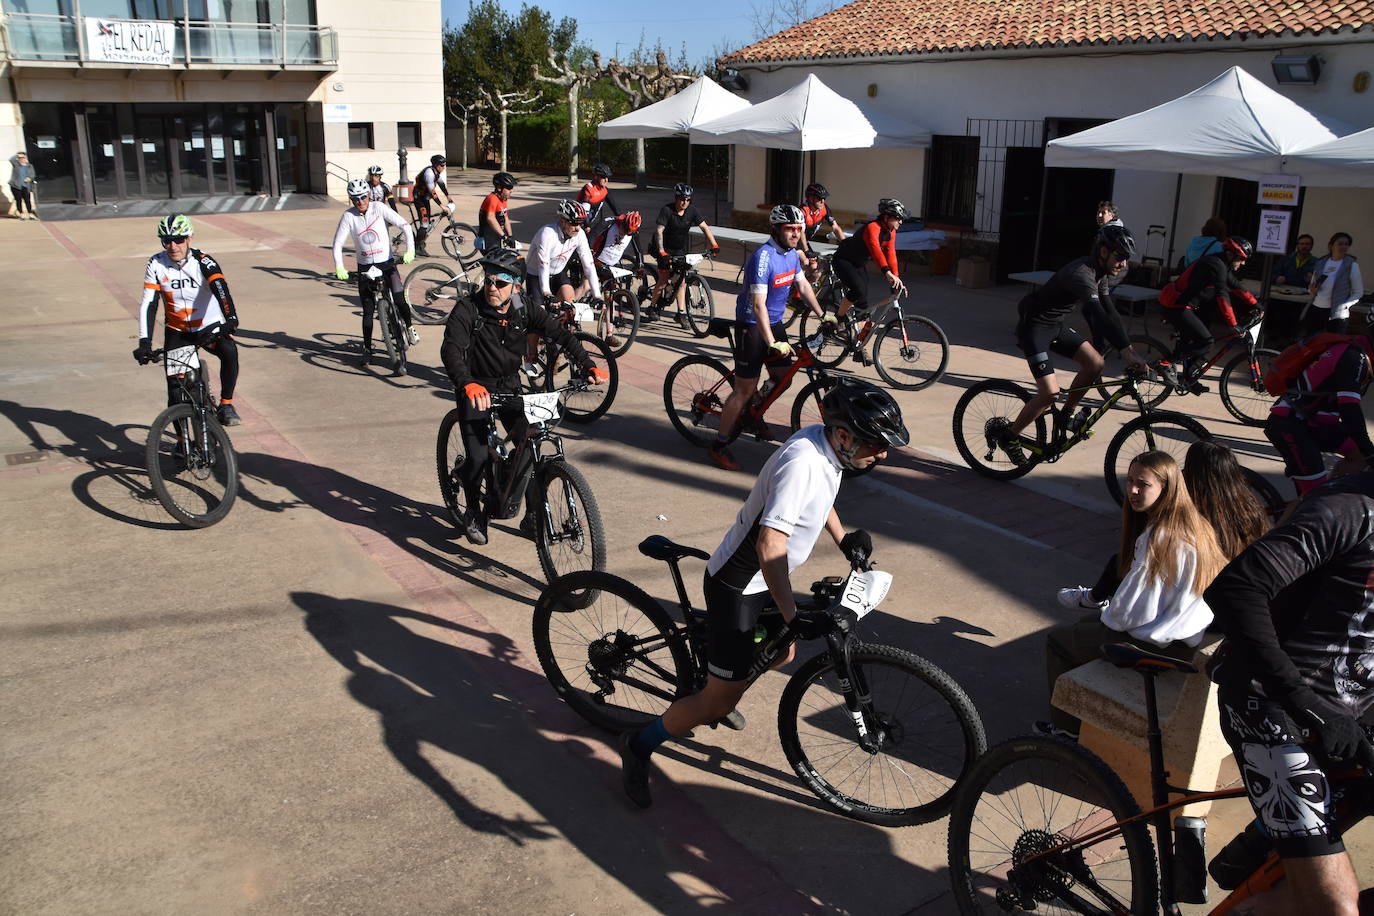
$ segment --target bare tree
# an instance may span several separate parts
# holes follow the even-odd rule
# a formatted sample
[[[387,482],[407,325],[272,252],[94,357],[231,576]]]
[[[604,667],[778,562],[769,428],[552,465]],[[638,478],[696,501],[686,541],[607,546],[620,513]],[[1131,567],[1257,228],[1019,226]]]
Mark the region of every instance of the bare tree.
[[[566,55],[557,57],[553,48],[547,48],[547,63],[554,75],[543,74],[537,64],[533,70],[533,76],[536,80],[561,86],[565,88],[569,115],[569,128],[568,183],[575,183],[577,177],[579,153],[579,124],[578,105],[581,88],[593,82],[601,75],[602,69],[600,54],[594,52],[591,67],[575,68]]]
[[[615,87],[627,96],[632,111],[647,103],[662,100],[676,93],[682,84],[689,83],[695,78],[690,74],[678,72],[668,64],[666,52],[659,48],[653,65],[636,61],[627,66],[613,59],[605,70],[605,74]],[[638,137],[635,141],[636,147],[636,184],[639,189],[646,188],[646,156],[644,139]]]
[[[508,172],[507,161],[507,150],[508,120],[509,116],[529,113],[535,109],[528,107],[540,98],[539,92],[527,92],[515,91],[501,92],[479,86],[478,92],[488,108],[498,113],[500,129],[499,158],[499,170]]]
[[[777,2],[764,5],[751,2],[749,18],[752,26],[755,42],[835,9],[835,0],[777,0]]]
[[[468,167],[468,133],[469,121],[476,113],[477,103],[473,101],[465,103],[449,97],[446,101],[450,114],[461,124],[461,170],[466,171]]]

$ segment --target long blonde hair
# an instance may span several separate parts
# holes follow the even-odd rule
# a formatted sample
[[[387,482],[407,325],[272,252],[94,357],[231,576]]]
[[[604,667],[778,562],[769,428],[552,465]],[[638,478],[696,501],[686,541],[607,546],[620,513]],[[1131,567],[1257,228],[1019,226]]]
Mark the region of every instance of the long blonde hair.
[[[1154,504],[1144,512],[1135,511],[1128,500],[1123,500],[1122,533],[1118,567],[1123,578],[1134,562],[1135,541],[1147,526],[1153,526],[1145,562],[1147,574],[1175,584],[1179,578],[1178,547],[1185,544],[1194,550],[1198,562],[1191,590],[1200,595],[1227,563],[1211,525],[1200,513],[1190,497],[1175,459],[1165,451],[1151,450],[1138,455],[1131,463],[1154,475],[1162,483],[1162,492]]]

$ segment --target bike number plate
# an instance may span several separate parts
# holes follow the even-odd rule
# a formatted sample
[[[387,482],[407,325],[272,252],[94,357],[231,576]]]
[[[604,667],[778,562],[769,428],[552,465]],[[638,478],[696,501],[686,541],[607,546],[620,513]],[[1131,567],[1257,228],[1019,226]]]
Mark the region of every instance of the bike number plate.
[[[1261,329],[1260,324],[1255,324],[1246,331],[1246,334],[1249,338],[1252,344],[1257,344]]]
[[[381,270],[374,265],[371,265],[364,273],[364,275],[371,280],[376,281],[380,279],[383,275]]]
[[[624,279],[633,275],[631,270],[619,267],[613,266],[609,268],[612,276],[618,279]]]
[[[181,375],[189,369],[199,368],[199,362],[195,346],[184,346],[167,351],[164,356],[166,373],[169,376]]]
[[[525,416],[528,421],[534,423],[544,423],[557,418],[560,414],[559,391],[528,394],[522,396]]]
[[[704,255],[700,254],[689,254],[685,256],[685,262],[690,266],[694,266],[700,263],[704,259]]]
[[[576,302],[574,310],[574,319],[579,322],[592,321],[596,319],[596,313],[589,303],[583,302]]]
[[[853,612],[861,618],[878,606],[885,598],[891,586],[892,574],[878,569],[859,572],[851,572],[842,591],[840,601],[841,606]]]

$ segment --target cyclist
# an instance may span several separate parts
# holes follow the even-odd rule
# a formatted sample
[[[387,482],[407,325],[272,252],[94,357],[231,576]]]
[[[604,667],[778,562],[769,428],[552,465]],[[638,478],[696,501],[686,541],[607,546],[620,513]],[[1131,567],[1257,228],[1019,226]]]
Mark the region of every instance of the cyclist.
[[[409,223],[393,209],[380,205],[373,208],[366,181],[354,179],[347,184],[347,192],[353,205],[341,214],[332,247],[336,278],[347,281],[348,273],[343,263],[342,249],[345,240],[351,236],[358,269],[357,280],[362,313],[361,366],[370,365],[373,322],[375,307],[371,285],[363,275],[363,268],[373,265],[383,272],[382,282],[388,285],[393,294],[392,300],[404,324],[408,342],[413,345],[419,343],[419,335],[413,324],[410,308],[402,292],[403,285],[390,245],[388,225],[403,228],[407,244],[401,263],[410,264],[415,258],[415,248]]]
[[[1266,435],[1285,462],[1285,473],[1293,482],[1299,496],[1303,497],[1329,479],[1323,452],[1341,453],[1347,463],[1363,459],[1366,468],[1374,468],[1374,447],[1368,434],[1362,404],[1362,397],[1374,373],[1374,342],[1368,332],[1353,337],[1333,336],[1331,344],[1293,379],[1289,389],[1271,408],[1264,427]]]
[[[593,178],[580,189],[576,199],[588,209],[589,233],[593,236],[599,236],[604,225],[603,214],[607,209],[612,217],[620,215],[621,211],[612,198],[607,184],[612,175],[612,169],[605,163],[597,163],[593,168]]]
[[[774,603],[800,639],[823,637],[834,621],[826,610],[798,611],[789,574],[806,561],[823,529],[847,556],[872,554],[872,538],[863,529],[846,533],[833,504],[845,469],[866,469],[909,440],[898,405],[888,393],[865,381],[843,377],[824,397],[824,425],[809,426],[792,435],[768,460],[729,530],[709,560],[703,582],[707,615],[707,683],[700,693],[675,701],[664,714],[642,729],[623,733],[620,742],[624,789],[636,806],[649,807],[648,760],[653,751],[669,738],[680,738],[701,724],[720,723],[739,730],[745,721],[734,709],[746,690],[755,648],[753,631],[763,608]],[[795,645],[772,666],[783,666],[795,657]]]
[[[368,194],[372,201],[383,204],[394,210],[396,209],[396,201],[392,188],[383,181],[384,170],[380,165],[373,165],[368,168],[367,175]]]
[[[1018,305],[1017,342],[1028,362],[1037,391],[1011,423],[997,430],[997,443],[1015,465],[1024,467],[1027,462],[1018,434],[1054,404],[1059,396],[1059,383],[1049,354],[1053,353],[1073,359],[1080,367],[1060,410],[1064,417],[1073,417],[1073,410],[1088,386],[1100,376],[1104,362],[1098,351],[1065,321],[1070,311],[1079,304],[1090,327],[1098,327],[1131,365],[1144,369],[1148,365],[1134,350],[1110,296],[1109,285],[1112,278],[1124,272],[1135,251],[1134,239],[1125,227],[1106,225],[1099,230],[1095,253],[1077,259],[1060,269],[1042,287],[1026,295]],[[1073,423],[1060,428],[1070,432]]]
[[[451,214],[455,208],[455,204],[447,189],[443,176],[446,166],[446,158],[442,155],[437,154],[431,157],[430,165],[421,171],[417,179],[414,191],[414,205],[417,211],[416,232],[416,255],[427,258],[426,241],[429,233],[431,206],[438,196],[443,195],[445,209]]]
[[[1210,665],[1210,673],[1217,684],[1222,732],[1233,750],[1258,821],[1282,859],[1286,880],[1275,889],[1254,899],[1255,913],[1357,914],[1359,887],[1350,859],[1332,824],[1332,795],[1326,776],[1327,766],[1354,759],[1374,773],[1374,750],[1358,720],[1374,706],[1374,567],[1374,474],[1360,473],[1332,483],[1304,501],[1290,519],[1250,545],[1222,571],[1203,595],[1226,638]]]
[[[481,247],[485,250],[494,250],[502,247],[515,248],[515,240],[508,213],[510,196],[518,181],[511,173],[502,171],[493,176],[493,191],[485,196],[480,206],[477,221]]]
[[[831,212],[826,202],[830,192],[820,183],[812,183],[805,188],[804,195],[805,201],[801,207],[805,221],[805,231],[803,235],[801,248],[814,264],[815,258],[808,243],[822,233],[834,235],[836,242],[843,241],[846,236],[838,221]]]
[[[831,261],[843,298],[837,311],[841,317],[853,306],[862,310],[867,304],[867,286],[866,263],[870,258],[882,270],[892,293],[906,292],[899,275],[895,247],[895,234],[897,229],[910,214],[901,202],[894,198],[881,198],[878,204],[878,217],[864,226],[861,230],[840,242]]]
[[[662,301],[674,260],[685,256],[688,250],[690,229],[695,226],[702,230],[712,256],[718,255],[720,249],[709,226],[700,212],[692,203],[694,191],[691,185],[679,182],[674,188],[674,199],[661,208],[655,222],[653,250],[656,255],[659,279],[658,292],[654,300],[654,309],[661,309],[666,303]],[[682,298],[684,290],[680,286],[677,292],[677,306],[682,310]]]
[[[570,302],[576,297],[578,282],[569,276],[568,267],[574,253],[578,256],[582,279],[589,283],[595,305],[601,301],[600,283],[584,230],[587,218],[586,206],[574,200],[564,199],[557,206],[558,222],[546,225],[536,232],[529,246],[525,287],[536,302],[552,305],[555,301]],[[532,333],[529,338],[524,372],[531,375],[538,372],[534,365],[537,354],[538,335]]]
[[[1193,394],[1205,394],[1209,389],[1196,379],[1205,364],[1205,355],[1215,341],[1205,320],[1197,312],[1206,308],[1206,317],[1210,319],[1212,309],[1233,331],[1238,323],[1232,304],[1233,298],[1241,300],[1253,309],[1258,299],[1243,288],[1235,273],[1253,254],[1253,245],[1243,237],[1231,236],[1223,240],[1220,251],[1201,256],[1186,271],[1187,279],[1182,291],[1173,304],[1164,306],[1162,317],[1179,335],[1169,364],[1161,364],[1161,372],[1171,385],[1180,385]]]
[[[740,466],[726,448],[726,435],[754,394],[765,362],[774,381],[785,373],[792,352],[783,322],[783,314],[794,284],[804,301],[822,321],[835,321],[834,316],[825,314],[817,301],[809,283],[801,273],[801,257],[796,247],[805,229],[801,208],[784,204],[774,207],[770,213],[771,239],[750,255],[744,267],[745,283],[737,298],[735,326],[736,338],[734,388],[722,408],[718,436],[707,452],[713,463],[727,470],[737,470]],[[760,419],[756,434],[761,438],[768,438],[766,422]]]
[[[440,354],[447,373],[453,383],[462,415],[460,422],[466,459],[460,471],[468,512],[463,531],[469,542],[479,546],[487,543],[487,518],[481,502],[481,482],[488,456],[486,433],[491,407],[490,392],[517,393],[520,389],[518,374],[527,333],[549,338],[566,350],[590,383],[601,384],[609,377],[606,371],[595,367],[575,336],[559,324],[548,311],[513,298],[527,265],[513,250],[500,248],[484,253],[480,262],[485,276],[482,289],[456,302],[447,320]],[[522,408],[518,403],[497,412],[507,432],[520,439],[528,428]],[[526,513],[520,524],[521,533],[531,537],[536,530],[531,491],[526,499]]]
[[[152,359],[151,339],[158,305],[162,306],[164,317],[164,349],[196,345],[215,355],[220,362],[221,398],[217,417],[222,426],[236,426],[242,422],[232,403],[240,368],[234,336],[239,324],[236,308],[220,266],[212,257],[191,246],[194,232],[191,221],[183,214],[170,214],[158,222],[157,231],[163,250],[149,258],[145,274],[144,293],[139,311],[139,340],[133,355],[141,365]],[[167,381],[170,404],[177,383],[170,376]]]
[[[624,257],[627,250],[634,246],[631,256],[637,266],[642,260],[636,241],[637,234],[642,225],[642,217],[639,211],[629,211],[609,220],[610,226],[592,245],[600,274],[603,280],[608,274],[607,268],[617,265]]]

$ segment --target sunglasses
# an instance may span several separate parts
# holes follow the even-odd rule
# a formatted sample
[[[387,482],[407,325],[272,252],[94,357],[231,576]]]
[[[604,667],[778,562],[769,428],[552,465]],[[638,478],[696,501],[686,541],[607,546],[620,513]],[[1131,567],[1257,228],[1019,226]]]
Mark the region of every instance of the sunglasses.
[[[1125,262],[1129,260],[1129,255],[1117,253],[1113,253],[1112,257],[1115,262],[1120,263]]]
[[[489,275],[484,276],[484,283],[498,290],[503,289],[515,282],[513,278],[506,275]]]
[[[170,244],[180,244],[185,242],[189,236],[179,235],[177,236],[164,236],[160,237],[161,242],[164,246]]]

